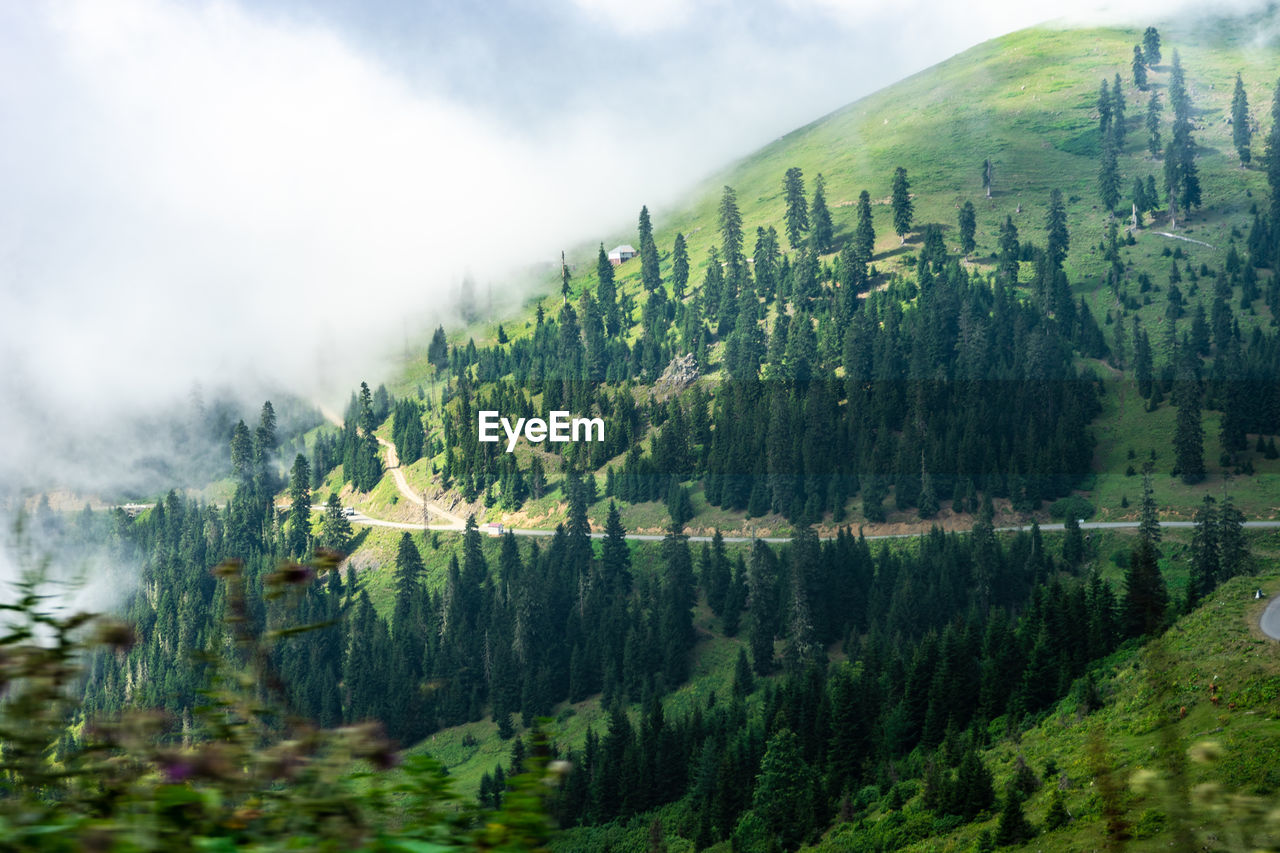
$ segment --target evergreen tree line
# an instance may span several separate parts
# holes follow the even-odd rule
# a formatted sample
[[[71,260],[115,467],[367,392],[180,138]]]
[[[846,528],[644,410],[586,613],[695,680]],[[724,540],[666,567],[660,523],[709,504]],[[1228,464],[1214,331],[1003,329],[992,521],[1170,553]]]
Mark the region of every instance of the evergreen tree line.
[[[997,844],[1014,844],[1033,834],[1020,802],[1040,785],[1039,777],[1021,762],[1012,777],[998,786],[978,754],[995,732],[1020,729],[1067,695],[1087,714],[1103,703],[1089,666],[1128,640],[1161,632],[1172,614],[1157,563],[1159,526],[1144,532],[1127,560],[1125,589],[1119,595],[1094,571],[1075,576],[1069,559],[1049,553],[1037,529],[1001,542],[982,521],[970,537],[934,532],[919,539],[919,553],[896,553],[847,534],[821,544],[802,535],[788,548],[777,550],[758,542],[749,555],[746,623],[753,632],[773,606],[784,653],[773,659],[774,636],[747,644],[765,672],[781,666],[783,678],[760,680],[742,649],[730,696],[712,696],[686,715],[669,716],[654,696],[634,716],[615,704],[602,730],[590,730],[582,747],[561,752],[573,766],[553,810],[563,826],[583,826],[571,838],[590,847],[593,826],[627,819],[669,802],[682,801],[679,832],[700,848],[731,838],[740,849],[762,849],[771,841],[790,850],[822,830],[838,815],[847,822],[891,792],[904,777],[923,780],[922,806],[940,817],[967,822],[1001,809]],[[501,801],[501,779],[520,768],[518,741],[510,768],[496,767],[482,800]],[[842,636],[847,662],[829,664],[822,643]],[[1235,551],[1228,574],[1214,575],[1210,584],[1244,568],[1245,551]],[[807,593],[811,578],[833,604],[824,609]],[[1065,822],[1066,814],[1051,815],[1047,829]],[[1227,538],[1240,544],[1238,519]],[[715,586],[703,581],[703,591],[710,602]]]
[[[925,225],[912,281],[891,277],[888,290],[867,294],[874,235],[867,193],[859,199],[859,226],[828,267],[803,233],[802,176],[792,169],[783,188],[799,185],[787,222],[795,223],[798,258],[782,253],[772,229],[758,228],[754,264],[746,263],[742,222],[732,187],[726,187],[721,202],[721,246],[710,255],[703,284],[684,301],[664,296],[660,280],[646,304],[646,326],[636,348],[660,341],[664,353],[690,353],[707,370],[709,345],[723,340],[722,367],[728,378],[712,395],[701,391],[640,405],[625,380],[610,394],[611,381],[652,376],[629,368],[611,377],[597,366],[636,364],[624,341],[607,327],[616,295],[612,268],[601,250],[596,297],[584,289],[577,309],[566,299],[555,321],[540,315],[532,337],[479,350],[468,343],[463,368],[447,387],[444,420],[445,472],[468,492],[518,507],[533,472],[512,471],[501,446],[476,442],[476,407],[494,408],[514,418],[557,409],[605,417],[607,441],[573,449],[569,464],[589,472],[625,453],[606,473],[605,494],[630,501],[664,499],[675,481],[701,480],[712,505],[814,521],[828,510],[843,518],[848,500],[861,493],[867,518],[880,519],[891,488],[895,505],[931,518],[944,503],[975,510],[979,491],[1014,499],[1022,509],[1065,494],[1088,470],[1093,440],[1087,426],[1098,411],[1097,382],[1073,368],[1074,353],[1104,358],[1110,351],[1087,305],[1073,300],[1062,265],[1069,243],[1062,193],[1052,193],[1044,248],[1020,239],[1011,219],[1002,227],[998,272],[988,279],[966,270],[948,251],[939,228]],[[666,305],[660,318],[647,306],[656,300]],[[1024,264],[1033,274],[1019,283]],[[1014,288],[1026,284],[1029,299]]]

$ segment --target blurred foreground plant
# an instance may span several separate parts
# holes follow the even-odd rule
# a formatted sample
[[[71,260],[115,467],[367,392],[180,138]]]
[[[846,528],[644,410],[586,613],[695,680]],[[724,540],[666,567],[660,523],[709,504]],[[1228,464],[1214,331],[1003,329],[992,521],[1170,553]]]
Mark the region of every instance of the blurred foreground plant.
[[[131,627],[85,613],[62,617],[43,590],[48,563],[33,562],[16,586],[16,601],[0,604],[0,823],[0,851],[301,850],[363,850],[420,853],[454,850],[544,850],[552,830],[543,805],[556,774],[548,772],[544,742],[522,775],[513,779],[505,808],[479,826],[480,813],[451,792],[443,767],[428,756],[412,756],[403,762],[376,722],[325,730],[291,712],[270,651],[275,641],[318,626],[255,627],[250,617],[242,565],[227,561],[213,570],[226,587],[225,634],[205,655],[209,680],[189,734],[176,744],[164,740],[170,722],[162,712],[134,709],[109,720],[82,720],[77,691],[83,659],[99,647],[121,653],[134,641]],[[317,576],[336,569],[338,555],[321,552],[310,564],[285,563],[263,580],[267,598],[293,599]]]

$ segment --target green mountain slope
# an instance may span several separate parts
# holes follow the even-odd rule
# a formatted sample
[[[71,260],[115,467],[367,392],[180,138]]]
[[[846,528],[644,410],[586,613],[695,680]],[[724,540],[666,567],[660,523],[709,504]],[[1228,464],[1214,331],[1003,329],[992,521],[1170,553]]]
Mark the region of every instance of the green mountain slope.
[[[1255,588],[1274,593],[1280,577],[1274,573],[1235,579],[1221,586],[1207,603],[1174,624],[1162,639],[1116,653],[1094,670],[1094,711],[1078,691],[1033,729],[997,743],[983,754],[999,792],[1024,763],[1039,777],[1023,808],[1037,835],[1019,849],[1066,851],[1107,849],[1117,831],[1127,837],[1129,850],[1177,850],[1176,833],[1186,830],[1201,843],[1217,842],[1217,846],[1180,849],[1274,849],[1280,838],[1276,815],[1280,771],[1273,759],[1280,736],[1280,669],[1275,642],[1262,636],[1257,623],[1266,602],[1253,599]],[[999,813],[952,832],[912,798],[892,820],[878,802],[831,831],[815,851],[862,850],[875,837],[911,852],[976,850],[982,832],[998,833]],[[1044,824],[1057,789],[1070,817],[1066,824],[1053,830]],[[1112,806],[1124,829],[1108,831],[1103,778],[1109,776],[1116,789]]]
[[[1071,243],[1064,267],[1076,299],[1083,298],[1112,346],[1118,320],[1128,329],[1136,316],[1150,335],[1157,374],[1170,359],[1170,342],[1190,332],[1196,305],[1212,310],[1212,278],[1196,281],[1205,270],[1221,271],[1233,247],[1243,256],[1257,202],[1266,212],[1267,182],[1261,167],[1273,82],[1280,73],[1280,54],[1263,37],[1270,17],[1162,25],[1163,59],[1148,76],[1162,103],[1161,137],[1170,139],[1169,77],[1172,53],[1179,51],[1191,101],[1204,203],[1170,235],[1165,201],[1121,248],[1123,280],[1115,290],[1107,285],[1104,243],[1110,218],[1099,200],[1098,88],[1101,81],[1123,78],[1128,132],[1118,163],[1124,212],[1134,177],[1163,185],[1163,161],[1148,154],[1143,118],[1148,93],[1138,92],[1131,80],[1132,47],[1141,40],[1141,29],[1029,29],[986,42],[791,133],[712,177],[683,204],[653,213],[663,279],[670,282],[675,234],[684,234],[690,254],[690,291],[700,288],[709,251],[720,242],[717,210],[723,185],[735,188],[749,257],[758,227],[775,227],[785,245],[783,174],[791,167],[802,169],[810,191],[819,172],[824,177],[838,251],[854,230],[858,192],[870,192],[876,236],[873,285],[884,286],[888,272],[912,272],[923,226],[940,225],[949,252],[958,253],[957,214],[967,200],[977,211],[976,248],[965,264],[984,275],[994,273],[999,224],[1010,216],[1023,240],[1042,245],[1049,192],[1058,188],[1064,194]],[[1120,383],[1102,399],[1103,413],[1094,423],[1096,479],[1085,484],[1103,519],[1127,518],[1139,490],[1125,470],[1153,458],[1157,475],[1170,472],[1173,411],[1167,404],[1148,413],[1145,402]],[[1162,475],[1155,478],[1156,497],[1171,513],[1187,515],[1205,493],[1231,491],[1249,516],[1274,517],[1280,504],[1280,463],[1251,449],[1220,465],[1219,413],[1207,407],[1203,415],[1208,478],[1196,487]],[[1235,73],[1242,74],[1255,126],[1253,166],[1241,169],[1228,122]],[[572,297],[596,287],[595,246],[638,241],[633,231],[595,235],[570,256]],[[893,232],[888,190],[897,166],[907,169],[915,210],[913,229],[904,246]],[[452,336],[457,345],[494,343],[499,321],[513,340],[532,335],[531,313],[477,324]],[[505,517],[511,525],[549,527],[563,517],[561,497],[554,487],[550,497]],[[747,529],[740,516],[705,505],[695,484],[693,528]],[[1244,334],[1273,322],[1264,298],[1243,307],[1234,293],[1230,302]],[[617,268],[619,292],[633,300],[636,319],[645,301],[638,259]],[[1186,308],[1171,334],[1165,319],[1171,266],[1177,263]],[[422,357],[410,365],[393,390],[430,387],[435,372]],[[666,512],[630,506],[623,515],[630,529],[661,530]],[[407,472],[415,488],[432,488],[439,457]],[[552,318],[560,308],[559,275],[538,304]],[[755,529],[787,532],[786,520],[771,515],[752,524]],[[980,173],[985,158],[994,164],[991,198],[984,195]],[[1109,364],[1081,361],[1103,379],[1121,377]],[[714,384],[725,343],[716,340],[711,349]],[[942,524],[967,526],[967,515],[951,520],[944,505]],[[911,525],[914,515],[898,513],[888,521]],[[1021,276],[1026,283],[1034,265],[1024,261]],[[626,339],[634,344],[642,328],[637,323]],[[1255,475],[1238,477],[1247,461]],[[593,508],[593,522],[603,521],[603,511]],[[1268,270],[1258,271],[1265,290]]]

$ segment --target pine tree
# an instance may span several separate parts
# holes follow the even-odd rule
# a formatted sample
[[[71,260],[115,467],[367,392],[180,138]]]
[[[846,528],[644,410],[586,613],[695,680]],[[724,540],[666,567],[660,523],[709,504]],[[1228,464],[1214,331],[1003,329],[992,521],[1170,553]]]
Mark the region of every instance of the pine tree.
[[[1035,832],[1025,816],[1022,806],[1022,796],[1011,786],[1006,793],[995,836],[995,843],[1000,846],[1011,846],[1023,843],[1034,836]]]
[[[980,814],[992,808],[996,800],[990,772],[983,763],[976,749],[971,747],[966,750],[958,768],[952,806],[947,810],[951,813],[958,814],[966,820],[972,820]]]
[[[1154,544],[1148,538],[1140,538],[1137,547],[1131,555],[1125,574],[1125,589],[1124,610],[1127,635],[1132,637],[1153,636],[1163,627],[1168,601],[1167,588],[1159,570]]]
[[[253,442],[248,429],[243,420],[239,420],[233,430],[230,445],[230,455],[232,466],[237,478],[242,482],[247,482],[252,476],[253,448]]]
[[[309,464],[304,454],[297,454],[291,471],[290,488],[291,507],[289,513],[289,527],[287,543],[287,552],[296,559],[300,559],[305,555],[310,537],[310,485],[311,477]]]
[[[1109,130],[1104,136],[1101,159],[1098,176],[1098,186],[1100,198],[1104,207],[1108,211],[1113,211],[1121,196],[1120,191],[1121,181],[1118,166],[1116,138],[1114,132]]]
[[[564,252],[561,250],[561,297],[564,301],[564,305],[568,305],[568,283],[570,283],[571,276],[568,272],[568,264],[564,263]]]
[[[739,654],[736,664],[732,689],[735,697],[744,698],[754,691],[754,678],[747,655],[745,647],[740,647]]]
[[[411,623],[421,615],[418,611],[422,589],[421,582],[424,572],[424,565],[420,553],[408,532],[404,532],[399,539],[395,561],[395,603],[392,622],[392,633],[398,638],[406,631],[411,629]]]
[[[910,231],[912,222],[913,208],[909,190],[910,186],[905,168],[899,166],[895,170],[892,188],[892,207],[895,232],[899,235],[901,243],[905,244],[905,236]]]
[[[857,215],[857,223],[854,236],[855,249],[858,256],[864,263],[869,263],[873,257],[875,238],[869,192],[863,189],[859,195]]]
[[[1218,563],[1219,579],[1226,579],[1246,571],[1249,554],[1249,549],[1244,533],[1245,516],[1234,505],[1233,498],[1228,494],[1223,500],[1218,517],[1218,542],[1219,548]]]
[[[1244,380],[1244,370],[1239,343],[1233,338],[1224,357],[1226,363],[1225,390],[1221,391],[1220,401],[1222,412],[1219,436],[1221,448],[1231,454],[1244,451],[1247,447],[1246,423],[1253,393],[1252,385]]]
[[[1192,535],[1191,548],[1191,564],[1187,595],[1187,609],[1189,610],[1210,591],[1216,586],[1219,573],[1219,552],[1218,515],[1215,498],[1206,494],[1194,517],[1195,527]]]
[[[1131,193],[1133,206],[1139,216],[1152,208],[1152,205],[1147,197],[1144,183],[1140,177],[1135,176]]]
[[[1170,227],[1176,226],[1176,212],[1179,207],[1186,213],[1193,207],[1198,207],[1201,202],[1201,191],[1195,159],[1196,147],[1191,134],[1190,103],[1186,90],[1179,56],[1176,50],[1173,55],[1169,87],[1169,97],[1174,116],[1171,140],[1165,149],[1165,163],[1164,167],[1165,185],[1170,207]]]
[[[600,563],[602,575],[608,590],[614,595],[624,598],[630,592],[632,580],[630,569],[631,563],[631,555],[626,543],[626,531],[621,522],[620,515],[615,502],[611,500],[609,505],[604,538],[602,543]]]
[[[1061,789],[1055,787],[1051,796],[1050,805],[1045,817],[1044,827],[1046,831],[1052,831],[1066,825],[1071,819],[1070,815],[1066,809],[1063,795]],[[1135,46],[1135,51],[1139,50]]]
[[[1099,136],[1105,140],[1112,133],[1113,119],[1113,106],[1108,81],[1104,77],[1101,82],[1096,104],[1099,117]]]
[[[1112,128],[1116,139],[1117,150],[1122,152],[1124,148],[1124,142],[1127,130],[1126,121],[1126,104],[1123,92],[1122,82],[1119,73],[1116,73],[1114,78],[1111,97]]]
[[[736,287],[740,285],[739,277],[744,262],[743,251],[742,217],[736,199],[736,194],[732,187],[725,185],[723,190],[719,207],[719,221],[722,239],[721,246],[728,269],[728,278]]]
[[[1148,91],[1148,83],[1146,62],[1143,54],[1142,49],[1139,45],[1135,45],[1133,49],[1132,76],[1134,86],[1141,91]]]
[[[1018,280],[1020,249],[1017,229],[1010,216],[1006,216],[1006,220],[999,230],[998,245],[999,252],[997,266],[998,277],[1007,285],[1016,285]]]
[[[1061,191],[1055,188],[1051,192],[1046,220],[1047,237],[1046,252],[1054,267],[1060,269],[1068,251],[1070,241],[1067,226],[1065,205]]]
[[[706,306],[708,319],[715,318],[722,298],[725,284],[724,279],[724,269],[721,264],[718,247],[712,246],[708,253],[708,258],[701,293],[702,303]]]
[[[639,251],[642,268],[642,279],[644,288],[651,293],[658,289],[662,285],[659,268],[659,256],[653,234],[653,230],[647,206],[642,206],[638,221]]]
[[[1143,37],[1143,54],[1149,67],[1155,67],[1161,62],[1160,37],[1158,31],[1155,27],[1151,26],[1146,28]]]
[[[810,787],[808,766],[801,753],[798,737],[789,729],[781,728],[769,740],[762,758],[753,796],[752,809],[765,824],[769,833],[784,849],[792,849],[805,839],[812,820],[811,803],[808,796]]]
[[[814,251],[819,254],[825,254],[831,252],[833,236],[833,227],[831,215],[825,197],[825,185],[823,177],[820,172],[815,179],[814,193],[809,217],[811,228],[810,240]]]
[[[618,335],[621,330],[621,320],[616,291],[616,286],[613,266],[601,242],[597,260],[597,280],[596,302],[603,316],[607,338],[612,338]]]
[[[960,210],[958,226],[962,252],[966,257],[972,253],[976,247],[975,235],[976,229],[976,215],[974,207],[971,201],[966,201]]]
[[[672,285],[674,298],[678,301],[684,298],[689,276],[689,260],[686,242],[683,233],[677,233],[673,248]]]
[[[1147,334],[1139,325],[1139,320],[1136,315],[1133,320],[1134,370],[1139,394],[1144,398],[1150,398],[1154,390],[1154,370],[1150,343]]]
[[[1186,346],[1180,360],[1178,375],[1173,387],[1173,403],[1177,408],[1174,440],[1175,466],[1184,483],[1194,484],[1203,480],[1206,474],[1204,459],[1204,433],[1201,417],[1201,389],[1197,357],[1190,347]]]
[[[991,196],[993,172],[992,161],[988,158],[984,160],[982,167],[982,185],[988,200]]]
[[[783,187],[786,203],[785,219],[788,241],[792,249],[798,249],[802,244],[804,235],[810,228],[802,170],[798,167],[790,167],[785,174]]]
[[[345,553],[350,543],[352,536],[352,529],[349,521],[343,512],[337,493],[331,492],[327,500],[321,535],[321,545],[339,553]]]
[[[1147,104],[1145,124],[1148,134],[1148,149],[1152,157],[1158,157],[1161,152],[1161,137],[1159,128],[1160,124],[1161,105],[1158,92],[1153,90]]]
[[[442,326],[438,326],[432,336],[427,353],[428,361],[438,370],[442,370],[448,365],[448,347],[446,334]]]
[[[1233,141],[1238,153],[1242,166],[1248,166],[1251,160],[1251,142],[1252,134],[1247,97],[1243,84],[1241,75],[1237,73],[1232,103],[1232,109]]]

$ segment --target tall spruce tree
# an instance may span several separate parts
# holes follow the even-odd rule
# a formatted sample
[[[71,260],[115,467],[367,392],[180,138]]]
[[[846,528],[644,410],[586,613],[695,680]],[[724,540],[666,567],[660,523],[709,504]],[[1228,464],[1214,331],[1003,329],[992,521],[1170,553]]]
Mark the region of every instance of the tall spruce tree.
[[[1231,494],[1223,498],[1218,517],[1218,534],[1219,556],[1218,561],[1219,579],[1226,579],[1246,571],[1246,562],[1249,557],[1249,549],[1244,532],[1245,516],[1235,505]]]
[[[1035,832],[1025,816],[1022,805],[1023,795],[1014,786],[1010,786],[1006,792],[994,839],[996,845],[1003,847],[1017,845],[1034,837]]]
[[[791,167],[786,172],[784,178],[784,192],[786,207],[785,218],[788,241],[792,249],[797,249],[802,245],[804,238],[810,227],[804,182],[802,170],[798,167]]]
[[[659,266],[659,255],[653,233],[653,229],[647,206],[642,206],[638,221],[639,251],[642,268],[642,279],[645,289],[651,293],[661,286],[661,280]]]
[[[1232,119],[1233,141],[1238,153],[1242,167],[1247,167],[1251,160],[1251,146],[1252,132],[1249,113],[1247,95],[1244,88],[1241,75],[1237,73],[1232,103]]]
[[[1191,542],[1191,563],[1187,594],[1187,610],[1191,609],[1216,585],[1219,572],[1219,552],[1218,515],[1215,498],[1206,494],[1193,519],[1195,525]]]
[[[1141,91],[1148,91],[1148,82],[1146,62],[1141,46],[1135,45],[1133,49],[1132,76],[1134,86]]]
[[[1160,129],[1160,117],[1162,109],[1158,92],[1153,90],[1148,101],[1145,120],[1145,126],[1148,133],[1148,150],[1152,157],[1158,157],[1162,151]]]
[[[607,337],[614,338],[621,330],[621,318],[618,304],[613,266],[601,242],[597,260],[597,280],[596,303],[603,316]]]
[[[687,286],[690,267],[686,241],[683,233],[677,233],[673,248],[672,281],[673,296],[677,300],[683,300]]]
[[[1166,147],[1164,168],[1165,186],[1170,208],[1170,225],[1175,228],[1177,210],[1181,209],[1184,215],[1201,204],[1201,192],[1197,166],[1195,162],[1196,146],[1191,134],[1192,127],[1190,118],[1191,104],[1186,90],[1184,76],[1178,52],[1174,50],[1169,85],[1169,99],[1174,116],[1171,140]]]
[[[287,543],[288,553],[297,560],[305,555],[310,538],[310,514],[311,510],[310,487],[311,476],[309,464],[304,454],[297,454],[291,471],[290,486],[291,507],[289,513],[289,529]]]
[[[1184,344],[1180,349],[1179,364],[1173,390],[1173,403],[1177,409],[1174,438],[1175,466],[1184,483],[1194,484],[1203,480],[1206,474],[1204,459],[1204,432],[1201,417],[1201,388],[1198,357],[1189,345]]]
[[[769,837],[774,838],[783,849],[792,849],[804,840],[812,821],[809,771],[800,748],[800,741],[789,728],[781,728],[769,739],[762,758],[753,796],[752,809],[765,824]]]
[[[1047,240],[1046,253],[1050,262],[1055,268],[1060,269],[1065,258],[1070,244],[1065,207],[1062,192],[1056,188],[1051,191],[1046,221]]]
[[[1125,575],[1125,588],[1124,611],[1127,635],[1131,637],[1153,636],[1163,628],[1168,602],[1167,588],[1159,569],[1154,544],[1146,538],[1140,538],[1138,545],[1132,554]]]
[[[351,524],[344,513],[336,492],[330,492],[326,505],[321,534],[321,545],[326,548],[339,553],[345,553],[350,544],[352,533]]]
[[[568,305],[571,283],[571,274],[565,258],[565,254],[562,250],[561,257],[561,288],[563,304]]]
[[[865,263],[869,263],[873,257],[875,238],[869,192],[865,189],[860,192],[857,209],[857,223],[854,236],[854,244],[858,256]]]
[[[1102,78],[1096,104],[1099,120],[1099,135],[1104,140],[1111,134],[1114,116],[1113,109],[1113,103],[1107,78]]]
[[[736,302],[738,293],[746,284],[746,268],[743,246],[744,241],[741,215],[736,199],[736,194],[732,187],[725,185],[723,190],[719,207],[719,221],[722,239],[721,247],[726,265],[726,288],[722,298],[731,302]],[[731,306],[728,312],[722,310],[718,312],[726,332],[731,328],[732,317],[727,317],[725,313],[736,313],[736,304]]]
[[[1121,197],[1121,181],[1118,165],[1118,149],[1116,135],[1113,129],[1109,128],[1103,137],[1102,151],[1098,176],[1098,185],[1099,195],[1104,207],[1108,211],[1113,211]]]
[[[1111,97],[1111,109],[1113,130],[1116,140],[1117,150],[1123,153],[1125,137],[1127,132],[1126,115],[1126,102],[1124,97],[1121,76],[1116,72],[1113,83]]]
[[[812,248],[819,254],[825,254],[831,252],[834,233],[832,219],[825,197],[825,184],[823,176],[820,172],[815,179],[814,193],[810,210],[810,220],[811,230],[810,237]]]
[[[1006,285],[1016,285],[1018,278],[1020,255],[1020,245],[1018,239],[1018,231],[1012,220],[1007,214],[1005,222],[1000,229],[998,241],[997,275]]]
[[[1143,54],[1149,67],[1156,67],[1161,61],[1160,37],[1157,29],[1153,26],[1148,26],[1144,32],[1143,39]]]
[[[900,166],[895,169],[891,193],[895,233],[899,235],[901,243],[905,244],[905,236],[911,229],[913,213],[913,206],[910,196],[910,185],[905,168]]]
[[[428,361],[438,370],[443,370],[448,364],[448,346],[446,333],[442,326],[438,326],[434,332],[428,347]]]
[[[975,235],[976,231],[976,214],[972,201],[966,201],[960,211],[958,218],[958,224],[961,247],[962,252],[966,257],[972,253],[976,247]]]
[[[1151,347],[1146,331],[1139,325],[1139,318],[1135,315],[1133,319],[1134,371],[1139,394],[1145,399],[1151,398],[1154,390],[1154,370]]]

